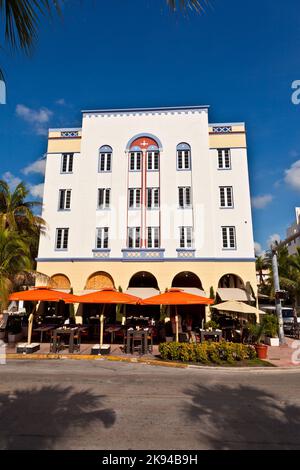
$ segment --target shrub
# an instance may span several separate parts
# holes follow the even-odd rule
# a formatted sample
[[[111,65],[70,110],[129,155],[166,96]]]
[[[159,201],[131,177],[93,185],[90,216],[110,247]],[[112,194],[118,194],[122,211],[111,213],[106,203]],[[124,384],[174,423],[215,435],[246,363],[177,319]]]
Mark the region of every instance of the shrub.
[[[174,342],[162,343],[159,345],[159,349],[162,359],[169,360],[175,360],[185,362],[196,362],[204,364],[219,364],[224,362],[231,364],[237,361],[239,361],[256,358],[256,350],[250,345],[246,345],[238,343],[233,343],[224,341],[218,342],[208,342],[210,341],[198,344],[194,343],[180,343]]]

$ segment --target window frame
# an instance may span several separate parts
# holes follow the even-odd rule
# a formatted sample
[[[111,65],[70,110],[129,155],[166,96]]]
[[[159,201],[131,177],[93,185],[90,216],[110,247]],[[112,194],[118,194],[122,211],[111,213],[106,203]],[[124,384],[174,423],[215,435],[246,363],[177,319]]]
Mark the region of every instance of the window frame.
[[[57,229],[56,227],[55,246],[55,251],[68,251],[69,245],[69,227],[58,227]],[[58,247],[58,243],[59,231],[62,231],[61,236],[61,245],[63,246]],[[65,237],[65,231],[67,234],[67,245],[68,246],[64,247]]]
[[[160,227],[158,226],[148,226],[147,229],[147,248],[150,249],[159,249],[160,247]],[[150,243],[154,246],[149,246],[149,233],[151,234],[151,238],[152,242]],[[157,246],[155,246],[155,242],[157,241]]]
[[[233,209],[234,207],[233,188],[232,186],[219,186],[219,208],[222,209]],[[231,205],[228,204],[228,190],[230,190]],[[222,205],[222,189],[224,192],[224,205]]]
[[[147,171],[152,172],[158,172],[160,169],[160,154],[159,150],[150,150],[146,152],[146,165]],[[157,153],[157,168],[155,168],[155,156]],[[149,168],[149,161],[151,164],[151,168]],[[151,159],[149,159],[149,158],[151,154]]]
[[[231,250],[236,250],[237,248],[236,229],[236,227],[234,226],[222,226],[221,228],[222,250],[226,250],[224,251]],[[230,239],[231,235],[230,232],[231,228],[233,230],[234,246],[230,246]],[[226,232],[226,240],[227,246],[224,246],[224,229]]]
[[[67,189],[62,188],[64,189],[59,189],[58,204],[58,211],[64,212],[66,211],[70,211],[71,209],[71,202],[72,196],[71,198],[72,191],[73,190],[69,188]],[[68,198],[67,195],[69,192],[69,207],[66,207],[66,203]],[[62,201],[63,202],[63,207],[61,207],[61,203]],[[63,201],[62,200],[62,196],[63,197]]]
[[[74,154],[73,152],[69,153],[65,152],[61,154],[61,164],[60,173],[63,174],[71,174],[73,173],[74,165]],[[64,159],[66,156],[66,169],[64,172]],[[70,167],[71,165],[71,169],[70,171]]]
[[[191,160],[191,149],[176,149],[176,167],[177,171],[191,171],[191,165],[192,167]],[[187,156],[189,164],[188,167],[185,167],[185,162],[186,157],[185,155],[181,155],[182,162],[182,166],[184,163],[184,167],[183,165],[182,168],[180,168],[179,163],[179,154],[181,153],[185,153],[186,151],[188,155]]]
[[[130,149],[129,154],[129,172],[141,172],[142,170],[142,160],[143,162],[142,153],[143,153],[141,150],[137,151],[131,151]],[[134,168],[132,170],[131,165],[131,163],[132,153],[133,155]],[[138,167],[137,163],[138,163],[137,155],[139,154],[140,157],[139,162],[139,169],[136,167]]]
[[[160,188],[158,187],[147,187],[146,196],[146,206],[147,210],[159,210],[160,208]],[[155,204],[155,195],[157,192],[157,196],[158,202],[156,206]],[[149,207],[149,192],[151,195],[151,204]]]
[[[218,161],[217,159],[218,165],[218,170],[230,170],[232,169],[231,152],[231,148],[219,148],[217,149],[218,155],[217,154]],[[228,156],[229,166],[226,166],[226,152],[228,152]],[[220,159],[222,162],[222,166],[220,166]],[[221,151],[221,156],[220,154]]]
[[[193,227],[194,226],[179,226],[179,247],[181,250],[188,249],[193,249],[194,247]],[[188,237],[188,231],[190,231],[190,237]],[[190,240],[190,247],[188,241],[188,240]],[[182,239],[183,241],[183,246],[182,243]],[[182,234],[183,232],[183,236],[182,238]]]
[[[128,227],[127,230],[127,248],[130,249],[141,249],[141,237],[142,235],[140,226],[136,227]],[[139,246],[135,246],[137,245],[136,240],[137,242],[137,229],[139,232],[139,236],[138,238],[139,242]],[[130,246],[130,240],[134,240],[133,246]],[[131,230],[134,235],[134,237],[129,235]]]
[[[110,210],[111,208],[111,188],[98,188],[97,195],[97,210]],[[100,204],[100,192],[103,191],[103,202],[101,206]],[[108,193],[108,197],[109,201],[107,205],[107,195]]]
[[[98,250],[105,250],[109,249],[109,227],[107,226],[103,227],[96,227],[96,232],[95,249]],[[102,246],[98,246],[98,242],[100,239],[101,243]],[[103,246],[106,244],[108,246]],[[100,231],[100,235],[99,237],[99,233]],[[105,238],[105,234],[107,235]]]
[[[142,196],[142,192],[141,188],[128,188],[128,210],[140,210],[142,206],[142,199],[141,201]],[[131,198],[131,192],[133,192],[133,203],[132,207],[130,204]],[[137,195],[139,191],[139,205],[137,205]]]
[[[101,151],[101,147],[99,151],[98,164],[98,173],[108,173],[112,172],[112,156],[113,152],[112,148],[110,151]],[[104,167],[103,171],[101,168],[102,164],[102,156],[104,159]],[[108,156],[109,158],[109,164],[110,162],[109,169],[108,170]]]
[[[192,190],[191,186],[178,186],[178,205],[179,209],[191,209],[192,207]],[[180,193],[182,189],[182,191],[183,205],[180,205]],[[189,190],[189,199],[190,203],[188,204],[187,205],[187,200],[186,193],[187,195],[187,190]]]

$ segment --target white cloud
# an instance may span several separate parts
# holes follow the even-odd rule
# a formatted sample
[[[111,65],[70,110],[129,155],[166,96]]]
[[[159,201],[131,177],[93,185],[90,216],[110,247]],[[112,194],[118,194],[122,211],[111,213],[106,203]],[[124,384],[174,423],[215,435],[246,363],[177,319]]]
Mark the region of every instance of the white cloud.
[[[280,242],[281,239],[279,234],[275,233],[275,234],[270,235],[267,241],[267,245],[270,249],[271,247],[271,245],[275,242]]]
[[[257,256],[263,256],[265,255],[265,251],[262,248],[261,244],[257,242],[254,242],[254,248],[256,257]]]
[[[40,183],[40,184],[33,185],[29,185],[29,189],[30,193],[33,197],[40,198],[44,197],[43,196],[44,187],[44,183]]]
[[[11,172],[7,171],[2,176],[3,180],[5,180],[9,186],[11,190],[14,190],[19,183],[21,183],[21,179],[18,177],[12,174]]]
[[[53,114],[53,112],[47,108],[44,107],[36,110],[28,107],[22,104],[18,104],[16,107],[16,113],[18,117],[19,117],[28,123],[32,124],[37,135],[47,135],[48,130],[47,129],[47,125],[49,121]]]
[[[294,189],[296,190],[300,190],[300,160],[297,160],[297,161],[293,163],[289,169],[285,170],[285,177],[284,179],[286,183]]]
[[[265,208],[268,204],[272,202],[273,198],[274,197],[270,194],[265,194],[267,195],[262,195],[253,197],[251,198],[252,206],[256,209],[261,209]]]
[[[45,171],[46,164],[46,160],[44,159],[38,159],[24,168],[22,169],[22,173],[24,173],[26,175],[33,173],[44,175]]]
[[[61,98],[55,101],[55,102],[57,105],[66,106],[66,102],[64,98]]]

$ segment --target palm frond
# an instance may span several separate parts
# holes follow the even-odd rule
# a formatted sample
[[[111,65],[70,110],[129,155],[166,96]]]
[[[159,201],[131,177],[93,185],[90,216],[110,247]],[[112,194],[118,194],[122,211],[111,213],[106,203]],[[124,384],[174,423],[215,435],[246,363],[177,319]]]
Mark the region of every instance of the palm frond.
[[[4,20],[5,37],[8,43],[15,49],[20,48],[26,52],[29,52],[37,35],[38,24],[40,15],[50,15],[53,8],[60,12],[60,0],[0,0],[0,13]]]
[[[176,11],[179,9],[184,10],[189,9],[194,10],[197,12],[204,11],[205,6],[209,5],[208,4],[208,0],[166,0],[168,5],[172,11]]]

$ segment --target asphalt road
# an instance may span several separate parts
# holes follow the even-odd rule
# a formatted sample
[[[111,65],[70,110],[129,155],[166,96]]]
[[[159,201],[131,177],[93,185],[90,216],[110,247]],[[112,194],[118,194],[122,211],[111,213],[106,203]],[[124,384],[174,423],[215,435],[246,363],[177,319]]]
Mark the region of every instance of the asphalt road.
[[[300,449],[300,371],[290,370],[282,371],[273,369],[255,370],[176,369],[142,364],[114,363],[103,361],[85,361],[61,360],[57,361],[16,361],[0,366],[0,449],[103,449],[107,450],[124,449],[168,449]]]

